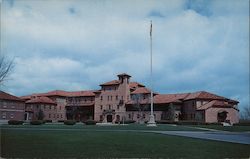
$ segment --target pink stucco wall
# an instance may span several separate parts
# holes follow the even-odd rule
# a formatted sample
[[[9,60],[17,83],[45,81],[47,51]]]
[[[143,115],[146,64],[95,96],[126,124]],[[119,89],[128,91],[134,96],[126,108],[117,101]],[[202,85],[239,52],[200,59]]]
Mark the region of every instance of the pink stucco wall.
[[[212,108],[214,107],[207,109],[205,112],[205,122],[210,123],[218,122],[217,116],[218,112],[224,111],[228,112],[226,120],[229,120],[231,124],[238,123],[239,121],[239,111],[233,108]]]

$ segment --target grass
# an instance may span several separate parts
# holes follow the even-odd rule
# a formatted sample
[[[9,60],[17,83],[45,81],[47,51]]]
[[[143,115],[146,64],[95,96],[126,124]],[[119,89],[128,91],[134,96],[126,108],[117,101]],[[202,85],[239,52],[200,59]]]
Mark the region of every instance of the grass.
[[[241,132],[250,131],[250,126],[239,126],[237,125],[233,126],[229,126],[213,125],[191,125],[191,127],[198,127],[212,129],[220,130],[224,131],[235,132]]]
[[[33,130],[28,127],[41,127],[39,126],[33,126],[28,125],[20,127],[28,129],[1,129],[1,156],[5,158],[83,158],[87,158],[91,157],[96,158],[119,158],[123,157],[128,158],[128,157],[145,158],[248,158],[250,154],[249,152],[250,146],[246,145],[204,140],[181,137],[149,133],[104,131],[104,132],[95,131],[93,130],[106,129],[120,129],[120,127],[113,126],[109,127],[86,126],[78,125],[73,126],[59,125],[43,125],[42,128],[47,128],[51,131]],[[77,128],[73,131],[62,131],[64,130],[57,131],[52,129],[68,128]],[[126,128],[137,129],[143,130],[145,126],[138,127],[135,125],[131,125]],[[158,129],[166,129],[171,127],[160,126]],[[19,126],[9,126],[6,125],[2,127],[17,127]]]
[[[155,127],[149,127],[143,124],[144,125],[136,124],[124,125],[106,126],[88,125],[79,124],[73,125],[55,124],[34,125],[32,125],[26,124],[28,125],[3,125],[0,127],[5,128],[34,128],[53,129],[66,129],[70,128],[71,129],[90,130],[145,130],[172,131],[201,131],[201,130],[194,128],[187,127],[183,126],[176,126],[164,124],[160,125],[160,124]]]

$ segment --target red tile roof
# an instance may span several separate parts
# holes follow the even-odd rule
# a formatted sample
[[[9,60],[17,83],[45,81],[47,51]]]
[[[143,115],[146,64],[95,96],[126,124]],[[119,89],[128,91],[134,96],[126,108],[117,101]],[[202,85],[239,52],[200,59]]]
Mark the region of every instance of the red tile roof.
[[[30,95],[26,95],[28,96],[24,96],[18,97],[24,100],[28,100],[31,99],[32,96]]]
[[[47,97],[36,97],[31,99],[25,102],[29,104],[34,103],[39,103],[52,104],[56,105],[56,103],[54,101]]]
[[[110,81],[102,84],[100,86],[112,85],[116,85],[120,84],[120,81],[118,80],[112,80],[114,81]]]
[[[151,93],[151,91],[145,87],[140,87],[138,88],[134,91],[130,94],[147,94]]]
[[[84,97],[89,96],[95,96],[94,91],[76,91],[74,92],[68,92],[68,96],[74,96],[72,97],[79,96],[86,96]]]
[[[24,101],[22,99],[7,93],[2,91],[0,91],[0,99],[5,100],[9,100],[20,101]]]
[[[95,96],[94,92],[95,92],[94,90],[82,91],[78,91],[70,92],[59,90],[54,90],[56,91],[52,91],[45,93],[37,93],[27,96],[23,96],[20,98],[25,99],[31,99],[32,96],[58,96],[65,97],[80,96]]]
[[[130,88],[142,87],[146,87],[145,86],[137,82],[130,82],[129,85]]]
[[[172,103],[172,102],[176,103],[180,103],[182,99],[183,100],[187,95],[190,95],[187,93],[183,93],[181,94],[161,94],[154,96],[154,103],[159,104],[168,103]]]
[[[185,99],[185,100],[196,99],[218,99],[225,100],[226,98],[220,96],[207,92],[203,91],[199,91],[199,92],[190,93]]]
[[[205,110],[211,107],[232,107],[234,106],[227,103],[224,101],[213,100],[203,105],[196,109],[199,110]]]

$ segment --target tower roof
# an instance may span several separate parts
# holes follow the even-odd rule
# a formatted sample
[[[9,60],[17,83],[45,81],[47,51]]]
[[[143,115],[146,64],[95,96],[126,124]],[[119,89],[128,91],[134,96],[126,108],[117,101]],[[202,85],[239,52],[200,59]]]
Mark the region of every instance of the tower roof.
[[[131,76],[125,73],[123,73],[121,74],[116,75],[119,77],[122,76],[132,77]]]

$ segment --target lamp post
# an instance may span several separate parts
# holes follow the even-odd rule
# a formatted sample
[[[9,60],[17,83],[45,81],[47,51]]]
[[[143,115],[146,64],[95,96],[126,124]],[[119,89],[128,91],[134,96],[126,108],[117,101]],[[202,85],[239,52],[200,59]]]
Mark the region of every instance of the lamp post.
[[[150,82],[151,86],[151,98],[150,96],[151,101],[150,108],[150,112],[149,121],[147,126],[156,126],[155,118],[153,112],[153,81],[152,66],[152,22],[151,20],[150,31],[150,80],[151,84]]]

